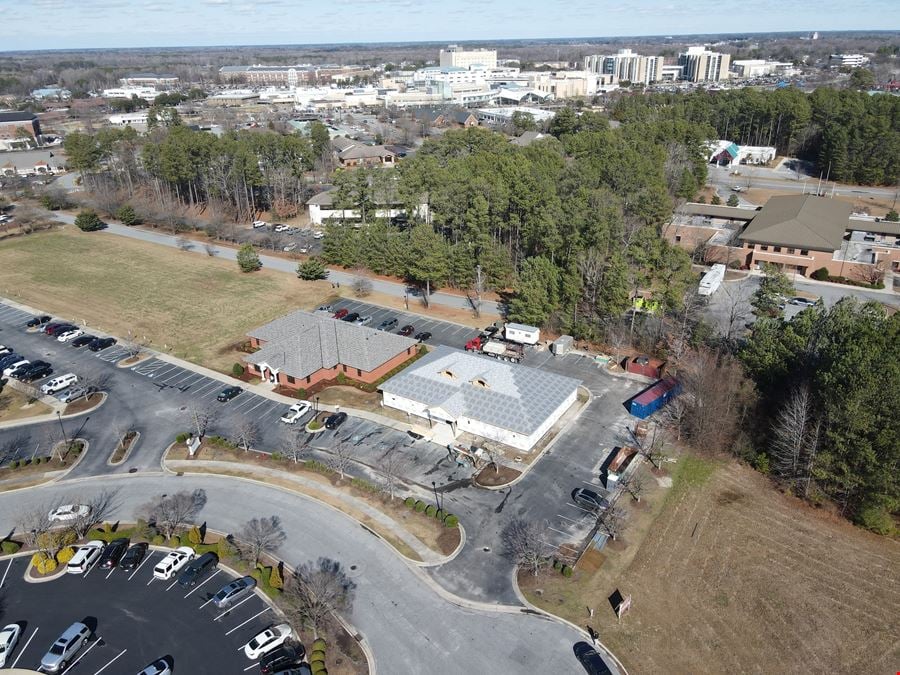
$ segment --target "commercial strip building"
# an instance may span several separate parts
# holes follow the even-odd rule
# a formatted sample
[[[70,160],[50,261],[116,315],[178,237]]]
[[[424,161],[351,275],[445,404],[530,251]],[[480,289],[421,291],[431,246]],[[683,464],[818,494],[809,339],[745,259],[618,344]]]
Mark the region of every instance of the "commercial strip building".
[[[773,264],[787,273],[809,277],[815,271],[824,267],[830,276],[841,276],[857,280],[869,280],[879,271],[900,271],[900,224],[851,216],[851,204],[836,199],[807,194],[772,197],[760,210],[700,204],[686,204],[664,233],[670,241],[690,250],[703,246],[705,262],[737,265],[746,269],[760,269],[763,263]]]
[[[124,86],[130,86],[149,87],[165,89],[177,86],[179,82],[179,77],[175,75],[171,74],[135,73],[119,79],[119,82]]]
[[[39,120],[36,114],[29,112],[3,111],[0,115],[0,150],[7,150],[22,149],[41,145],[41,129]]]
[[[273,384],[295,389],[305,388],[322,381],[334,379],[340,374],[352,379],[368,383],[373,383],[415,355],[419,347],[418,342],[410,338],[334,319],[329,315],[298,310],[248,333],[252,347],[258,350],[244,357],[250,372]]]
[[[342,66],[334,64],[324,65],[299,64],[285,66],[263,65],[237,66],[224,66],[219,69],[219,78],[226,82],[240,83],[253,86],[266,86],[293,87],[303,84],[309,84],[351,81],[355,77],[365,77],[373,74],[370,69],[354,65]]]
[[[530,451],[576,400],[580,381],[538,369],[497,360],[444,346],[439,347],[385,382],[380,386],[384,405],[427,420],[430,427],[445,427],[454,437],[463,431],[525,451]]]
[[[123,86],[123,87],[104,89],[100,95],[105,98],[125,98],[129,99],[135,97],[152,101],[158,95],[163,92],[149,86]]]
[[[518,112],[529,115],[539,124],[550,120],[556,115],[553,111],[542,109],[523,106],[505,106],[507,107],[485,108],[480,108],[474,111],[479,121],[488,125],[500,126],[508,124],[512,122],[514,114]]]
[[[750,78],[777,75],[788,77],[799,73],[799,69],[795,68],[793,64],[789,62],[782,62],[768,61],[760,59],[743,59],[731,61],[731,68],[732,76],[738,78]]]
[[[750,164],[755,165],[766,164],[776,158],[777,148],[769,146],[740,146],[733,142],[726,140],[717,140],[707,144],[708,162],[722,166],[731,167],[743,164]]]
[[[326,220],[333,219],[342,221],[357,222],[362,221],[362,214],[356,209],[340,209],[335,207],[334,201],[337,196],[336,190],[330,188],[310,198],[307,203],[311,225],[322,225]],[[384,203],[376,202],[373,211],[367,215],[367,220],[380,219],[390,219],[407,216],[405,205],[399,201],[392,203]],[[430,222],[429,208],[427,203],[421,203],[416,211],[415,216],[424,220]]]

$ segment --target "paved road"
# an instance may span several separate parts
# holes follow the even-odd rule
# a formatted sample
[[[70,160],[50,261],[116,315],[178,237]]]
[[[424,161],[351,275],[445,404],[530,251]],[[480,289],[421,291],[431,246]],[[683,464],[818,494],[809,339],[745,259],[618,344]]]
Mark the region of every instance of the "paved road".
[[[814,193],[819,185],[819,176],[807,175],[801,172],[800,176],[783,166],[776,169],[761,167],[741,166],[737,169],[741,172],[738,176],[731,175],[732,168],[709,166],[708,182],[713,185],[721,186],[725,195],[734,186],[779,190],[787,192],[801,192]],[[897,193],[897,189],[893,187],[863,186],[835,184],[831,181],[826,183],[823,179],[820,189],[830,195],[833,187],[836,195],[851,196],[861,198],[870,197],[893,200]]]
[[[115,222],[109,222],[106,232],[161,245],[177,248],[177,237],[156,231],[133,227],[127,227]],[[402,299],[405,295],[416,296],[420,291],[403,283],[371,278],[374,291]],[[442,292],[435,292],[430,297],[430,301],[436,304],[458,309],[470,309],[470,305],[464,297]],[[296,273],[297,262],[261,254],[260,258],[264,267],[292,274]],[[356,277],[351,273],[339,270],[332,270],[328,279],[346,285],[352,284]],[[217,256],[229,260],[236,260],[236,249],[217,244]],[[486,314],[500,315],[499,303],[484,301],[482,311]],[[53,216],[62,222],[74,224],[74,216],[58,213]],[[197,246],[191,251],[198,255],[208,255],[201,246]]]
[[[379,673],[420,673],[425,666],[432,673],[491,673],[517,675],[525,672],[584,673],[572,654],[572,646],[582,636],[570,627],[531,613],[499,613],[461,607],[444,598],[397,557],[387,545],[359,528],[354,521],[316,502],[266,486],[214,476],[173,477],[143,475],[95,479],[89,482],[64,483],[0,495],[0,531],[7,532],[16,525],[16,513],[38,508],[54,500],[76,501],[103,488],[117,490],[113,519],[133,520],[151,496],[186,489],[205,489],[209,500],[199,516],[215,529],[235,531],[250,517],[279,514],[289,536],[280,553],[292,565],[326,556],[339,561],[348,569],[355,565],[356,599],[349,618],[373,648]]]

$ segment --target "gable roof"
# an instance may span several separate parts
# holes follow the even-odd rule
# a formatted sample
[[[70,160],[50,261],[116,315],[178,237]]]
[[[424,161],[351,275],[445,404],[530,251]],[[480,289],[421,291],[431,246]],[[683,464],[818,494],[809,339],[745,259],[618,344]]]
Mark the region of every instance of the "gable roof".
[[[265,343],[260,350],[243,358],[249,363],[258,364],[265,363],[295,378],[304,378],[320,370],[342,365],[368,372],[375,370],[389,360],[418,343],[413,339],[334,319],[329,316],[298,310],[251,331],[247,334]]]
[[[841,247],[843,236],[849,225],[851,204],[838,200],[811,195],[772,196],[739,236],[741,240],[760,243],[833,252]]]
[[[519,136],[511,140],[511,144],[522,147],[526,147],[538,140],[548,137],[550,135],[535,131],[525,131]]]
[[[339,157],[343,160],[354,159],[379,158],[390,156],[394,156],[394,153],[388,150],[382,145],[371,146],[363,145],[354,145],[339,153]]]
[[[332,146],[338,153],[360,144],[358,142],[344,136],[337,136],[330,139]]]
[[[442,345],[381,385],[382,392],[419,402],[455,418],[463,417],[528,436],[536,430],[577,388],[581,381],[538,369],[496,360]]]

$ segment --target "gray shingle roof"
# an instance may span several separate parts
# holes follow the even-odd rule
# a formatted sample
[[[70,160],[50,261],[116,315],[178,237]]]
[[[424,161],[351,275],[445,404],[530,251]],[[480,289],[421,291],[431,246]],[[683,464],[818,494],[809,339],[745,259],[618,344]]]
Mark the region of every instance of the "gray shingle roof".
[[[848,227],[852,204],[838,200],[812,195],[781,195],[771,197],[759,213],[746,227],[739,237],[743,241],[833,252],[840,248],[844,234]]]
[[[322,369],[332,368],[339,364],[369,372],[373,371],[387,361],[417,344],[413,339],[333,319],[328,316],[298,310],[252,331],[247,334],[265,343],[259,351],[245,357],[246,362],[257,364],[265,363],[293,377],[303,378]]]
[[[339,157],[344,160],[351,159],[381,158],[389,156],[394,156],[394,153],[388,150],[382,145],[371,146],[363,145],[354,145],[339,153]]]
[[[439,347],[380,386],[383,392],[422,403],[431,408],[438,408],[454,418],[463,417],[525,435],[531,434],[578,388],[579,380],[521,365],[504,362],[444,346]]]

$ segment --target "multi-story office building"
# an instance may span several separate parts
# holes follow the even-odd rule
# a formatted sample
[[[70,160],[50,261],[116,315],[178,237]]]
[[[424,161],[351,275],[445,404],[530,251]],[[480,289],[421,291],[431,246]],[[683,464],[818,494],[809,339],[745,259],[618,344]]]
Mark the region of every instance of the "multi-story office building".
[[[179,77],[175,75],[171,74],[135,73],[119,79],[119,82],[124,86],[137,86],[161,88],[176,87],[179,82]]]
[[[679,64],[682,68],[682,79],[693,82],[717,82],[728,79],[729,75],[730,54],[709,51],[705,46],[692,46],[685,52],[679,54]]]
[[[662,80],[662,71],[664,58],[659,56],[646,56],[634,53],[631,49],[621,49],[614,55],[592,55],[584,58],[584,69],[590,72],[605,75],[610,75],[619,81],[648,84]]]
[[[851,68],[863,66],[869,62],[869,58],[867,56],[860,54],[831,54],[830,58],[834,65],[838,65],[842,67],[851,67]]]
[[[455,45],[450,45],[446,50],[442,49],[440,52],[440,67],[445,68],[450,67],[465,68],[469,68],[473,66],[482,66],[488,68],[497,68],[497,50],[477,49],[467,50]]]

